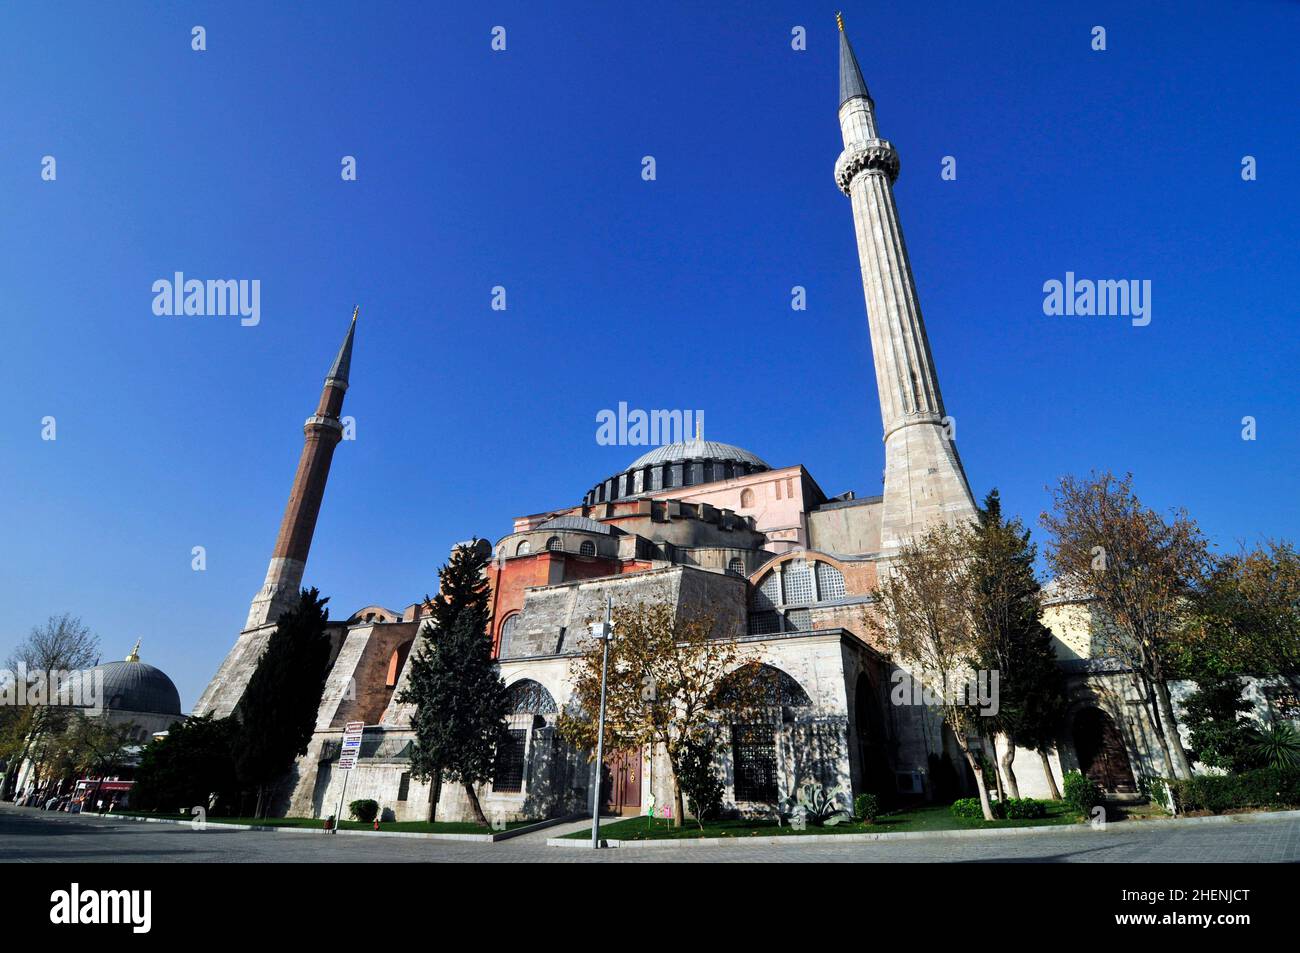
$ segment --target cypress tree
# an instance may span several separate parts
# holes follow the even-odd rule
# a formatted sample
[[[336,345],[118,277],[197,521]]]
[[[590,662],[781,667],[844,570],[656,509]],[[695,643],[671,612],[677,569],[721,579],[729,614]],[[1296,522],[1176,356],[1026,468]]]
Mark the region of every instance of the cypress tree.
[[[477,822],[487,825],[474,785],[491,781],[497,752],[507,739],[507,693],[488,638],[490,590],[483,573],[490,551],[476,539],[453,550],[449,561],[440,571],[439,595],[425,601],[429,617],[422,630],[421,646],[411,663],[409,682],[398,701],[416,705],[411,725],[416,735],[410,754],[412,776],[422,781],[434,778],[429,819],[433,820],[442,779],[462,783]]]
[[[235,757],[236,767],[241,783],[257,789],[256,817],[266,816],[267,796],[276,782],[291,768],[295,757],[306,753],[314,728],[329,666],[330,646],[324,630],[328,621],[327,598],[321,598],[317,589],[303,589],[297,607],[281,615],[254,672],[237,711],[240,722]]]

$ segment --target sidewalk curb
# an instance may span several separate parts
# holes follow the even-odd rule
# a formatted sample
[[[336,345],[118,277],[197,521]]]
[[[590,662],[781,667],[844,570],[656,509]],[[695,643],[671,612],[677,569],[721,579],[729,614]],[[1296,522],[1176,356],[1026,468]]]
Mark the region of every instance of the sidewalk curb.
[[[490,834],[414,832],[403,831],[337,830],[337,834],[347,836],[382,837],[416,839],[482,842],[499,842],[578,819],[577,817],[561,817]],[[266,833],[292,833],[322,835],[334,833],[321,828],[265,825],[234,824],[217,821],[207,822],[205,830],[224,830]],[[173,818],[157,818],[118,814],[106,814],[103,819],[157,824],[190,825],[193,821]]]
[[[1156,820],[1137,820],[1108,823],[1104,830],[1096,831],[1087,823],[968,830],[796,835],[754,837],[633,840],[601,839],[601,846],[608,848],[662,848],[760,845],[765,846],[816,844],[849,844],[884,841],[932,839],[959,839],[1010,836],[1043,835],[1054,833],[1111,833],[1135,830],[1193,827],[1205,824],[1247,824],[1283,819],[1300,819],[1300,810],[1273,812],[1263,812]],[[591,849],[589,841],[565,838],[550,838],[545,843],[550,847]]]

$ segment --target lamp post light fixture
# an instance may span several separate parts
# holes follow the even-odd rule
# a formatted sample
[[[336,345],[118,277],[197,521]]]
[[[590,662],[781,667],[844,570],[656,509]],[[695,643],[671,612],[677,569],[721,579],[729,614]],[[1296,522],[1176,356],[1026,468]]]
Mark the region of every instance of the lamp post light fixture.
[[[592,637],[602,640],[601,693],[598,720],[598,740],[593,775],[592,818],[592,849],[599,849],[599,816],[601,805],[601,789],[605,716],[606,706],[606,676],[609,644],[613,639],[612,616],[612,597],[607,595],[604,622],[591,623],[590,630]]]

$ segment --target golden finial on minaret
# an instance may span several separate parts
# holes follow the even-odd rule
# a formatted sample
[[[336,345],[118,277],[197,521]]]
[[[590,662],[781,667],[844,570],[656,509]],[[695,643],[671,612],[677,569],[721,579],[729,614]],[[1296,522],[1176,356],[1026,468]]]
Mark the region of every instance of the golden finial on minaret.
[[[351,320],[355,323],[357,319],[358,314],[359,310],[359,304],[354,307],[354,313]]]
[[[837,24],[840,32],[844,32],[844,23],[843,18],[841,12],[837,12],[836,15]]]
[[[142,640],[138,638],[132,651],[125,659],[126,662],[131,662],[138,663],[140,660],[138,652]]]

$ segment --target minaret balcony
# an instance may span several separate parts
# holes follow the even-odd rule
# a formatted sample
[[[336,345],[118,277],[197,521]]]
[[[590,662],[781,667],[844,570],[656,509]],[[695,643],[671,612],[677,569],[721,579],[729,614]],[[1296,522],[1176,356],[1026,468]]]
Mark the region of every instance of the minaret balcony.
[[[897,179],[900,169],[899,155],[890,141],[881,139],[870,139],[845,149],[838,158],[835,168],[835,181],[845,195],[849,195],[852,181],[862,172],[876,171],[887,175],[891,184]]]

